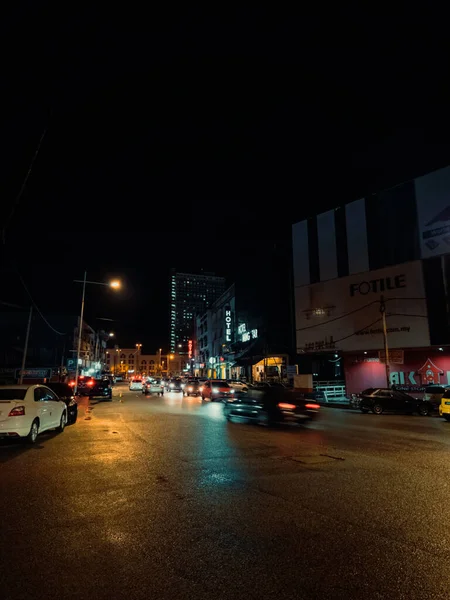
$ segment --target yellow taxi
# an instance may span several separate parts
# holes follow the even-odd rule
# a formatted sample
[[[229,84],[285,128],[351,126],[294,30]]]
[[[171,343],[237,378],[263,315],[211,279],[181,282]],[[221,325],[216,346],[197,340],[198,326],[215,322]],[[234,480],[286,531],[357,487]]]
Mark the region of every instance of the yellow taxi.
[[[441,399],[441,402],[439,406],[439,415],[444,418],[448,421],[450,421],[450,389],[446,389]]]

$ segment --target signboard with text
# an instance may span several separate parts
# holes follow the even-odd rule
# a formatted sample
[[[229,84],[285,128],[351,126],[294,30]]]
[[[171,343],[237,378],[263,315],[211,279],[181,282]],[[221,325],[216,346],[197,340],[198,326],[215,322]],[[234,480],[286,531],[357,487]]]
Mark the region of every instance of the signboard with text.
[[[380,307],[381,295],[385,300],[386,317],[389,349],[424,347],[430,344],[425,293],[421,260],[399,265],[297,288],[295,292],[296,310],[297,352],[311,352],[337,350],[350,351],[373,350],[383,350],[384,345]]]

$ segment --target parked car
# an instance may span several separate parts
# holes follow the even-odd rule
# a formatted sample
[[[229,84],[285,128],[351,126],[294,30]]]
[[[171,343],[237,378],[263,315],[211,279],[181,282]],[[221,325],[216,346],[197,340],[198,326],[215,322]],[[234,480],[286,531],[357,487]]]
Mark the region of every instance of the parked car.
[[[235,390],[230,386],[226,380],[213,379],[208,381],[203,384],[202,395],[202,400],[208,400],[212,401],[221,400],[235,394]]]
[[[73,394],[73,388],[69,384],[61,382],[50,382],[46,384],[58,397],[61,400],[66,404],[67,408],[67,424],[73,424],[77,421],[78,409],[78,405],[75,397]]]
[[[238,391],[247,391],[248,389],[248,384],[243,382],[239,380],[228,379],[227,381],[230,386],[234,389]]]
[[[262,424],[269,425],[282,422],[299,423],[316,419],[320,412],[320,405],[315,402],[305,398],[303,394],[287,389],[263,386],[258,389],[249,389],[248,393],[226,398],[224,402],[224,414],[228,421],[235,419],[253,421]]]
[[[110,381],[107,379],[96,379],[92,377],[86,377],[78,380],[78,393],[82,396],[87,396],[91,398],[99,397],[106,398],[112,401],[112,387]]]
[[[203,390],[203,386],[198,379],[189,379],[186,383],[183,389],[184,396],[196,396],[201,395],[201,394]]]
[[[31,443],[35,442],[39,433],[51,429],[56,429],[62,433],[67,422],[67,406],[51,389],[43,385],[24,385],[6,385],[0,386],[0,438],[24,438]]]
[[[450,389],[446,389],[441,399],[441,402],[439,406],[439,415],[444,418],[448,421],[450,421]]]
[[[132,380],[131,379],[129,386],[129,390],[132,391],[142,391],[143,387],[143,380],[140,378],[136,378]]]
[[[184,386],[183,382],[181,378],[171,378],[166,384],[166,390],[170,392],[182,392]]]
[[[143,384],[142,391],[143,394],[150,394],[155,393],[158,395],[164,395],[164,384],[160,379],[156,379],[152,378],[152,379],[147,381]]]
[[[121,375],[116,375],[115,378],[116,383],[118,382],[122,382],[123,380],[123,376]]]
[[[433,384],[426,387],[424,392],[423,399],[429,401],[437,410],[440,407],[442,398],[447,389],[450,389],[445,386]]]
[[[416,398],[406,393],[398,390],[386,388],[370,388],[363,391],[360,396],[360,410],[364,413],[371,411],[375,414],[379,415],[386,411],[399,412],[410,414],[417,413],[425,417],[433,411],[433,406],[428,400]]]

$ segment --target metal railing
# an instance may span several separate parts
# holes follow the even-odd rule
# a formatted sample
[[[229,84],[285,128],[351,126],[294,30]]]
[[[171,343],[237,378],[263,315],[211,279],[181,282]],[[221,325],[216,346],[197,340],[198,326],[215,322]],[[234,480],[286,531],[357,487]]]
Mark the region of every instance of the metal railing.
[[[344,381],[317,381],[313,384],[315,392],[322,392],[324,397],[324,401],[327,402],[330,400],[341,399],[346,397],[346,389]]]

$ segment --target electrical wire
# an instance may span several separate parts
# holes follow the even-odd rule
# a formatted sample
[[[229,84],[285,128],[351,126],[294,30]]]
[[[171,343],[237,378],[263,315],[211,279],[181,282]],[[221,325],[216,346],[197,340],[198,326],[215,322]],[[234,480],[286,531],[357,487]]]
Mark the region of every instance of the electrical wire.
[[[354,310],[324,322],[319,323],[301,328],[296,329],[296,331],[301,331],[309,329],[328,324],[348,316],[357,312],[364,309],[365,308],[379,302],[380,301],[376,300]]]
[[[346,317],[372,305],[381,302],[380,300],[375,300],[354,310],[334,318],[327,321],[304,327],[296,329],[296,331],[302,331],[331,323],[340,319]],[[426,300],[426,298],[401,298],[395,297],[393,298],[388,298],[384,300],[385,303],[389,301],[396,300]],[[398,316],[421,316],[419,315],[407,315],[395,314]],[[428,318],[425,315],[424,318]],[[392,312],[392,317],[394,314]]]
[[[28,295],[33,306],[46,324],[53,331],[57,334],[62,336],[67,334],[55,329],[48,321],[44,316],[32,297],[22,277],[16,268],[16,270],[19,278],[27,294]]]
[[[340,342],[349,338],[362,332],[366,329],[372,326],[382,320],[382,317],[379,317],[378,319],[366,326],[342,338],[333,341],[334,344]]]
[[[428,318],[428,315],[420,315],[412,314],[394,313],[388,313],[387,312],[386,317],[397,316],[411,317],[424,318]]]
[[[32,170],[34,164],[37,158],[48,129],[48,123],[44,129],[41,135],[36,149],[31,161],[24,179],[18,193],[15,198],[13,203],[9,214],[6,220],[2,229],[2,242],[4,246],[6,243],[6,231],[9,224],[14,214],[16,208],[18,204],[25,189],[28,180]]]

